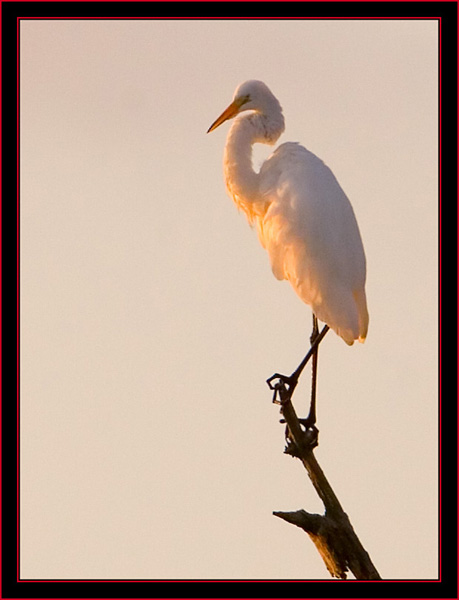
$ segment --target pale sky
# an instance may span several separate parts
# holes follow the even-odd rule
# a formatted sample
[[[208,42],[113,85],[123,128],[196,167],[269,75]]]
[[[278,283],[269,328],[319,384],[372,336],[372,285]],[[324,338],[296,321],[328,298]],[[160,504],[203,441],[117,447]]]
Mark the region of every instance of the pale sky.
[[[367,256],[367,295],[371,322],[366,344],[349,347],[332,332],[321,345],[318,390],[319,462],[383,579],[434,579],[438,577],[437,396],[437,22],[428,20],[286,21],[27,20],[21,22],[21,572],[22,578],[195,579],[329,579],[328,573],[307,534],[271,515],[274,510],[324,511],[300,462],[284,455],[284,428],[264,380],[276,371],[291,373],[308,349],[312,312],[285,282],[277,282],[254,232],[226,194],[222,176],[222,156],[228,124],[206,136],[206,129],[229,103],[237,85],[247,79],[263,79],[283,105],[287,129],[278,142],[299,141],[329,164],[354,206]],[[298,412],[306,416],[310,376],[307,370],[293,400]],[[255,148],[257,167],[271,150]]]

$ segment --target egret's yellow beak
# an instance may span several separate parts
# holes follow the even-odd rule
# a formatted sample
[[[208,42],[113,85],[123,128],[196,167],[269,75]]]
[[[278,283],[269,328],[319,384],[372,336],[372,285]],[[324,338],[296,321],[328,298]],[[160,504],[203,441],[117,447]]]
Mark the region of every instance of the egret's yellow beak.
[[[242,104],[245,103],[238,100],[234,100],[224,111],[214,122],[209,128],[207,132],[208,133],[214,130],[220,125],[227,120],[232,118],[237,115],[239,111]]]

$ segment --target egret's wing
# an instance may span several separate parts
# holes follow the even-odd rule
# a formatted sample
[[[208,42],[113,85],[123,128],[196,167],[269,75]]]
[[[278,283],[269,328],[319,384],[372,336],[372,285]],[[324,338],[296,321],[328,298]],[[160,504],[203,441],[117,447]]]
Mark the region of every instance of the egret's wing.
[[[259,239],[268,252],[273,272],[278,279],[288,279],[300,298],[310,305],[318,318],[328,324],[348,343],[365,338],[368,322],[364,287],[366,272],[364,251],[358,227],[351,204],[330,169],[312,153],[295,143],[288,143],[280,146],[264,164],[260,172],[261,193],[270,205],[263,218],[256,219]]]

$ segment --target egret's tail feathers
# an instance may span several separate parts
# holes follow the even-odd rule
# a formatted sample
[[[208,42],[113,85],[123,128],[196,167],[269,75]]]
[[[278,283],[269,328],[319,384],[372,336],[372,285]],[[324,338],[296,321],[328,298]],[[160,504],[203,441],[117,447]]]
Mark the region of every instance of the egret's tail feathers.
[[[330,328],[350,346],[352,346],[356,340],[362,343],[365,341],[368,327],[368,312],[362,313],[357,311],[355,306],[348,306],[348,310],[337,310],[333,313],[324,314],[319,311],[314,311],[320,320],[328,324]]]
[[[359,327],[359,334],[358,341],[362,344],[365,340],[367,335],[369,323],[369,316],[367,307],[366,296],[364,288],[352,292],[356,303],[358,313]]]
[[[336,332],[349,346],[353,345],[356,338],[354,333],[350,330],[343,330],[339,328],[338,328],[334,330],[336,331]]]

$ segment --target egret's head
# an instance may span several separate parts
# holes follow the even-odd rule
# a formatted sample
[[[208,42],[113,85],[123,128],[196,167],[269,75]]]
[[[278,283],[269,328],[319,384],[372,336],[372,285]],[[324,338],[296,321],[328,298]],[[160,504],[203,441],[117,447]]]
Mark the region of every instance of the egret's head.
[[[208,129],[207,133],[215,129],[225,121],[234,117],[243,111],[250,110],[261,112],[265,112],[269,110],[270,106],[274,103],[280,108],[277,100],[266,85],[262,82],[257,80],[248,80],[238,86],[234,94],[232,102]]]

